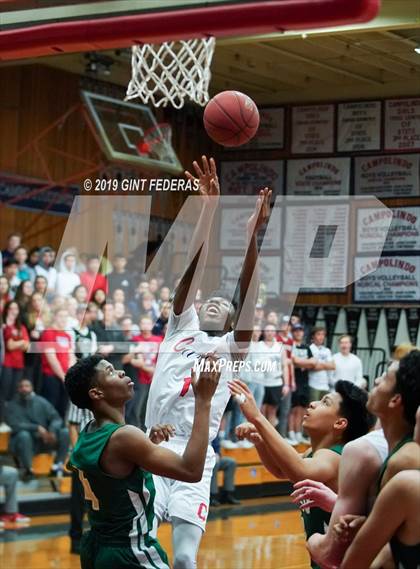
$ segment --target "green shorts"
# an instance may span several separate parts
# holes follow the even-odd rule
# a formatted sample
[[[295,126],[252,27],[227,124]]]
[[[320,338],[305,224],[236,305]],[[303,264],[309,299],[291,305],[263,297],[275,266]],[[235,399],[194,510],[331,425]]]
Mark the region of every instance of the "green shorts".
[[[141,550],[138,543],[131,545],[128,537],[126,543],[121,542],[110,543],[110,541],[99,538],[95,532],[90,531],[84,534],[81,543],[81,552],[80,556],[82,569],[169,569],[169,563],[165,553],[156,539],[149,536],[141,536],[140,541],[144,546]]]

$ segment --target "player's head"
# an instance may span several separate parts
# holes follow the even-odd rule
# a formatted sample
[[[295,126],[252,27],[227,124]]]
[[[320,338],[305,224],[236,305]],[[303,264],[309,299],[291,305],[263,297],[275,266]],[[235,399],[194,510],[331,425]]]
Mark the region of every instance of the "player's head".
[[[334,441],[345,444],[367,433],[374,424],[374,419],[366,409],[367,393],[349,381],[339,380],[335,386],[335,392],[326,394],[320,401],[312,402],[306,412],[302,425],[311,437],[323,438],[332,435]]]
[[[415,420],[415,414],[420,403],[420,383],[419,379],[420,361],[420,350],[413,350],[403,357],[399,362],[393,361],[382,375],[375,380],[375,386],[369,395],[368,404],[369,411],[374,414],[382,420],[396,421],[401,420],[405,421],[411,428],[414,428]]]
[[[70,398],[74,405],[80,408],[90,409],[94,412],[99,407],[105,404],[109,407],[120,407],[133,397],[133,383],[123,370],[115,370],[113,365],[101,356],[94,355],[89,357],[81,359],[69,369],[65,377],[65,385]]]
[[[200,325],[200,329],[207,332],[216,334],[225,333],[233,328],[236,308],[233,301],[228,300],[227,295],[219,291],[216,291],[202,304],[198,314]]]

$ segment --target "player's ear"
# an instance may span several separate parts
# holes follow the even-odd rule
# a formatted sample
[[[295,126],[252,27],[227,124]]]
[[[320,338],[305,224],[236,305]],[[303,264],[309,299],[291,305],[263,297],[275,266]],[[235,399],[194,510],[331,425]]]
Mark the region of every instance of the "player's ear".
[[[401,394],[397,393],[395,393],[391,398],[389,401],[389,407],[392,408],[396,408],[400,406],[401,406],[402,402]]]
[[[103,392],[100,388],[96,387],[92,387],[89,391],[89,397],[93,400],[99,400],[103,398]]]
[[[346,418],[342,417],[341,417],[335,421],[334,428],[342,434],[343,434],[348,425],[348,421]]]

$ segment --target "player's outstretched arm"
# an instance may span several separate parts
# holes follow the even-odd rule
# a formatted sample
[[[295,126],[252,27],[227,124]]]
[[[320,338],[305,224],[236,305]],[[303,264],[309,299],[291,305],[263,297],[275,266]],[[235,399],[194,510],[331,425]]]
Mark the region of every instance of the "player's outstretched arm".
[[[262,462],[268,471],[279,479],[284,478],[284,475],[272,458],[256,428],[250,423],[244,423],[236,426],[235,432],[238,440],[248,440],[254,444],[260,458]]]
[[[247,222],[247,249],[240,277],[240,286],[239,305],[237,311],[238,317],[234,327],[235,328],[234,335],[235,342],[241,347],[250,343],[253,329],[255,306],[257,299],[259,284],[258,257],[257,236],[258,232],[269,219],[272,191],[267,188],[260,191],[254,211]]]
[[[418,512],[419,504],[419,497],[418,488],[420,475],[418,471],[405,471],[400,473],[383,488],[378,497],[371,513],[361,528],[347,551],[340,569],[352,569],[356,567],[369,567],[377,555],[406,520],[410,512]],[[351,520],[345,517],[340,520],[339,527],[348,527],[351,534]]]
[[[247,385],[239,380],[233,380],[229,385],[231,393],[240,397],[239,403],[242,411],[247,420],[255,426],[273,460],[288,479],[295,482],[305,479],[310,479],[326,483],[335,478],[340,456],[326,449],[322,449],[316,452],[312,458],[304,458],[291,446],[283,438],[263,415],[256,405],[255,400]]]
[[[114,436],[114,450],[124,462],[134,464],[154,474],[188,482],[197,482],[201,480],[204,468],[209,441],[209,422],[211,401],[217,387],[221,372],[215,369],[216,359],[212,357],[205,358],[213,369],[209,371],[202,371],[197,381],[193,369],[191,373],[193,387],[195,395],[195,412],[192,433],[182,457],[168,449],[157,446],[140,430],[135,427],[127,426],[119,431]]]
[[[220,194],[220,190],[215,161],[212,157],[207,161],[207,156],[202,155],[202,167],[195,161],[192,163],[197,177],[194,177],[190,172],[186,171],[185,174],[188,179],[195,184],[197,184],[202,201],[201,211],[191,241],[187,257],[187,267],[177,287],[174,298],[173,307],[175,315],[179,315],[191,306],[195,300],[196,294],[201,282],[202,277],[206,264],[208,252],[208,242],[214,215],[217,209]]]

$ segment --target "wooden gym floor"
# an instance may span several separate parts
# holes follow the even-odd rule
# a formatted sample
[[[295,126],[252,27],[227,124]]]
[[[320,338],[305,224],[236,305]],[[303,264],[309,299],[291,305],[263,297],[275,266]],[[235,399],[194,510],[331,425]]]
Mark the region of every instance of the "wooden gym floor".
[[[198,561],[198,569],[309,569],[309,558],[306,551],[301,519],[299,514],[289,502],[287,498],[268,498],[270,499],[247,500],[242,507],[214,509],[201,545]],[[0,552],[1,566],[10,569],[79,569],[80,565],[78,557],[69,553],[68,515],[34,517],[29,527],[16,530],[11,529],[0,534]],[[159,537],[163,546],[171,557],[172,551],[169,524],[164,524],[160,530]]]

